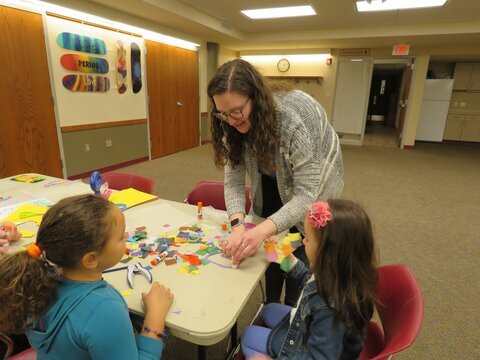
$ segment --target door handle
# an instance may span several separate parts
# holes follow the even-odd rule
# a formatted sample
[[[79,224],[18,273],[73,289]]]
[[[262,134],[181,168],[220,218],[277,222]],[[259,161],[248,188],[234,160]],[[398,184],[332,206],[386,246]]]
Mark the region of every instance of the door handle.
[[[177,101],[177,106],[184,106],[182,105],[184,104],[179,101]]]
[[[373,105],[376,105],[377,96],[374,96],[373,103]]]

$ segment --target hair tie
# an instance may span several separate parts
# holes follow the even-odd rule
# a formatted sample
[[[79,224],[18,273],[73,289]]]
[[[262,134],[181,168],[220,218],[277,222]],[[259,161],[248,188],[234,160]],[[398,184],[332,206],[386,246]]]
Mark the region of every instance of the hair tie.
[[[329,209],[329,203],[320,201],[315,203],[311,204],[307,212],[307,220],[312,224],[314,228],[321,228],[326,226],[328,221],[332,220],[332,215]]]
[[[36,243],[31,243],[27,248],[27,253],[33,258],[39,258],[43,252],[39,245]]]

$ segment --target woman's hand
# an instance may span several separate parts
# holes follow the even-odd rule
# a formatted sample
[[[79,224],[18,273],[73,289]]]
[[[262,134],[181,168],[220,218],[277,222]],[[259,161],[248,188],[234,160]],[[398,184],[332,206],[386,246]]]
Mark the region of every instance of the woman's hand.
[[[277,233],[277,228],[275,224],[269,218],[258,225],[254,228],[246,231],[243,235],[240,242],[232,243],[231,254],[233,263],[237,264],[245,258],[251,256],[256,253],[264,240]]]
[[[9,221],[5,221],[5,222],[0,223],[0,239],[2,240],[6,240],[7,242],[14,241],[18,241],[22,235],[20,231],[19,231],[14,223]]]
[[[222,247],[222,251],[228,256],[231,256],[232,252],[232,249],[237,248],[241,242],[244,234],[246,231],[246,229],[244,225],[238,225],[232,229],[232,232],[225,238],[227,239],[222,239],[223,241],[221,244],[219,241],[219,245]]]

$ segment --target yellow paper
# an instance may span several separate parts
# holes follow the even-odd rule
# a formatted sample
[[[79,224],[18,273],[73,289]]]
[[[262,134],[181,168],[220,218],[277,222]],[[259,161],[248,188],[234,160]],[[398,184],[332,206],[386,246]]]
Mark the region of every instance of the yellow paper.
[[[121,292],[122,297],[123,296],[126,297],[132,295],[133,291],[130,289],[128,289]]]
[[[134,250],[135,250],[139,248],[139,244],[135,243],[131,244],[130,248]]]
[[[112,193],[109,198],[110,201],[121,206],[124,205],[128,208],[132,207],[139,204],[147,202],[152,200],[157,199],[157,196],[149,194],[130,188],[118,192]]]
[[[39,226],[44,215],[49,208],[45,206],[41,206],[29,204],[24,204],[11,213],[7,218],[0,220],[0,222],[6,221],[10,221],[14,223],[20,223],[30,221],[34,222]]]
[[[34,236],[35,234],[36,233],[26,230],[20,230],[22,234],[21,238],[30,238]]]

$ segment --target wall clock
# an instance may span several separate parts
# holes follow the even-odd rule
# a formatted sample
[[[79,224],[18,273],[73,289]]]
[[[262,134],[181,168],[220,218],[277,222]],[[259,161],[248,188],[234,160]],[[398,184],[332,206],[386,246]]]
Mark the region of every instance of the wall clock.
[[[277,68],[280,72],[284,72],[288,71],[290,67],[290,63],[287,59],[283,58],[284,59],[280,59],[277,64]]]

